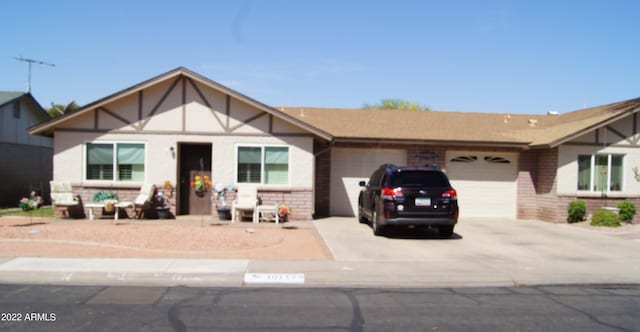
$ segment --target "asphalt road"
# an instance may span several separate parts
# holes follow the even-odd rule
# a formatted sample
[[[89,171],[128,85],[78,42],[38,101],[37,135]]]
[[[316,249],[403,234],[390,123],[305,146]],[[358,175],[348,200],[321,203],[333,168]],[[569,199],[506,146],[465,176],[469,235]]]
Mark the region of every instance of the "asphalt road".
[[[197,288],[173,287],[0,285],[0,330],[23,331],[373,331],[640,331],[640,286],[556,286],[513,288],[436,288],[428,289],[310,288]]]

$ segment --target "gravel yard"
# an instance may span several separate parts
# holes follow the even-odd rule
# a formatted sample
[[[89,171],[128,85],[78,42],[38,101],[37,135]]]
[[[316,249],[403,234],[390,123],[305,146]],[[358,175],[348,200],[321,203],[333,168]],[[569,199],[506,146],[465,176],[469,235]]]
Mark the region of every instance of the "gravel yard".
[[[241,222],[233,224],[201,219],[197,217],[182,217],[176,220],[120,220],[114,224],[112,220],[54,220],[50,218],[39,218],[0,216],[0,257],[50,257],[87,258],[91,257],[114,258],[187,258],[293,260],[330,260],[334,258],[320,236],[311,222],[290,222],[282,224]],[[559,227],[566,227],[599,233],[623,239],[640,241],[640,224],[625,224],[620,228],[595,227],[584,222],[573,224],[560,224]]]
[[[287,260],[331,260],[331,254],[310,222],[290,222],[278,225],[266,223],[254,224],[245,222],[232,224],[207,221],[192,217],[187,219],[138,221],[139,220],[121,220],[115,225],[112,220],[55,220],[44,218],[12,217],[1,217],[0,222],[0,257],[92,257],[115,258],[233,258]]]

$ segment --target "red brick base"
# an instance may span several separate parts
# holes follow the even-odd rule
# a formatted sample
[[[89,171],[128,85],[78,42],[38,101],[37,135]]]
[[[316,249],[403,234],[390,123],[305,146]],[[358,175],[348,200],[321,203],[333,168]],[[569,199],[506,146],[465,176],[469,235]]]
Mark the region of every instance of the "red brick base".
[[[311,219],[313,211],[313,195],[311,189],[301,189],[273,190],[259,190],[258,196],[263,204],[285,204],[287,208],[291,209],[292,213],[289,217],[290,220],[302,221]],[[89,203],[93,202],[93,195],[100,191],[116,193],[120,201],[129,201],[133,202],[139,194],[139,189],[133,188],[113,188],[85,187],[75,186],[73,190],[75,194],[79,195],[84,203]],[[171,213],[176,213],[176,197],[169,199]],[[235,197],[235,193],[227,193],[226,200],[229,208]],[[212,202],[212,215],[217,218],[216,206],[217,201]],[[158,187],[162,188],[161,183]]]

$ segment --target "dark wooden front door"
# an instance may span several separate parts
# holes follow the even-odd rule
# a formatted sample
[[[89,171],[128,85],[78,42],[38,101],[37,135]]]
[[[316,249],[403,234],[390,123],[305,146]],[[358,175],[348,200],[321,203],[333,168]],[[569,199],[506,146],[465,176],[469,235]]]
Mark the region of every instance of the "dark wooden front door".
[[[211,189],[207,191],[204,195],[198,195],[191,186],[191,183],[194,179],[196,175],[211,177],[212,149],[212,144],[203,144],[181,143],[179,146],[179,197],[179,201],[178,214],[183,215],[189,214],[194,215],[211,215]]]

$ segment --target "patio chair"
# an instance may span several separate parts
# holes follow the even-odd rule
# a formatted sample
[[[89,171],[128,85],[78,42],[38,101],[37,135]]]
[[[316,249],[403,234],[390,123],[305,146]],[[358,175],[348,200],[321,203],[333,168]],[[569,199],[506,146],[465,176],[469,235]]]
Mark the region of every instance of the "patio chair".
[[[154,184],[146,183],[141,187],[139,194],[133,203],[135,214],[135,219],[141,219],[144,215],[144,210],[148,207],[152,200],[156,192],[156,187]]]
[[[72,188],[70,181],[50,181],[50,195],[54,214],[54,218],[58,218],[56,212],[57,208],[63,208],[62,213],[62,217],[81,217],[79,213],[73,212],[78,210],[83,211],[82,201],[78,195],[73,195]],[[83,218],[84,213],[82,213]]]
[[[243,184],[239,184],[237,190],[236,199],[232,203],[232,224],[238,219],[238,212],[241,218],[246,215],[248,215],[247,212],[251,212],[252,222],[257,222],[257,206],[258,202],[257,193],[257,188],[255,185]]]

